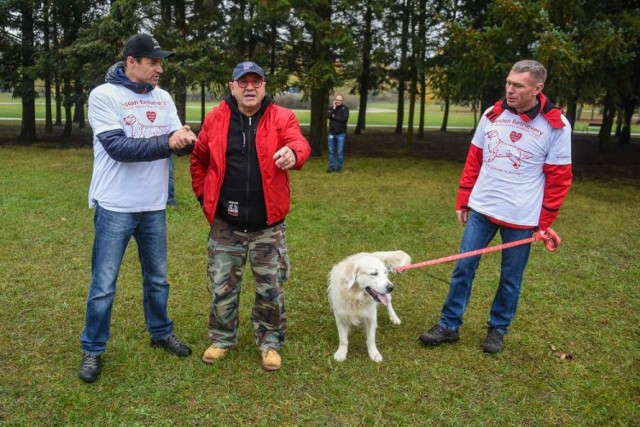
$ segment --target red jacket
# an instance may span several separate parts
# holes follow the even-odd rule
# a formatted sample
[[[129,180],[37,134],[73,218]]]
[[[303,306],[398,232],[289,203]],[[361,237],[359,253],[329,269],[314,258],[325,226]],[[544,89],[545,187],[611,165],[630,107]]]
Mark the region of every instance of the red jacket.
[[[273,158],[276,151],[285,146],[289,147],[296,154],[296,164],[294,169],[300,169],[310,156],[310,145],[302,134],[297,119],[292,111],[271,103],[266,108],[258,123],[256,135],[256,146],[261,174],[267,214],[268,225],[284,220],[290,209],[290,188],[288,172],[276,167]],[[203,211],[209,223],[213,223],[221,187],[224,179],[226,167],[227,138],[230,122],[231,110],[224,99],[206,117],[191,156],[191,164],[192,188],[197,198],[203,197]]]

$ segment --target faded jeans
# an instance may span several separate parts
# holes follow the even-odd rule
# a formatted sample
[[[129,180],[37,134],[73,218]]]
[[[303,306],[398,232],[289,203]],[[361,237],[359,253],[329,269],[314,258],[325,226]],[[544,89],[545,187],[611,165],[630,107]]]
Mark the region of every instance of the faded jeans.
[[[164,210],[147,212],[125,213],[110,211],[97,205],[94,214],[95,235],[91,263],[91,279],[86,308],[86,318],[85,327],[81,337],[82,352],[89,355],[101,355],[106,349],[106,343],[110,335],[111,312],[116,290],[116,284],[122,260],[127,246],[133,235],[137,243],[139,259],[141,265],[143,285],[143,305],[146,327],[152,338],[161,339],[168,337],[173,333],[173,322],[168,318],[167,309],[169,286],[166,279],[167,268],[166,219]]]
[[[328,134],[329,170],[336,171],[341,171],[343,166],[344,154],[344,149],[346,138],[346,133],[340,134]]]
[[[497,291],[494,298],[489,317],[488,325],[497,329],[502,335],[506,334],[509,326],[515,314],[519,299],[524,271],[527,264],[531,245],[526,244],[502,250],[501,273]],[[463,323],[463,316],[470,299],[473,280],[480,261],[481,255],[458,260],[451,279],[449,292],[442,309],[442,316],[438,323],[448,330],[457,330]],[[532,237],[533,229],[517,229],[497,225],[488,220],[484,215],[471,210],[464,232],[459,252],[466,252],[485,248],[500,230],[503,244]]]

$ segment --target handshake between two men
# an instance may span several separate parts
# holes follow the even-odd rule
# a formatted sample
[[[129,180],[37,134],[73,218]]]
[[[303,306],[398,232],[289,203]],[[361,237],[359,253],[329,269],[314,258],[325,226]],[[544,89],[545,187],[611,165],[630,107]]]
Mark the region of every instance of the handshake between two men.
[[[191,129],[189,125],[183,125],[183,127],[174,132],[169,138],[168,142],[170,150],[174,153],[180,156],[185,154],[189,154],[193,149],[194,145],[197,140],[197,136],[195,134]]]

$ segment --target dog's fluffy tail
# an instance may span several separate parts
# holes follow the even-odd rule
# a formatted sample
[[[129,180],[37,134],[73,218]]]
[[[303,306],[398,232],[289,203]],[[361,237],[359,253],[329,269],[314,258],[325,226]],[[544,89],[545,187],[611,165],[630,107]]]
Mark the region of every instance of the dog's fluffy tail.
[[[371,255],[376,257],[382,261],[386,264],[391,267],[398,267],[407,265],[411,264],[411,257],[407,253],[403,251],[398,250],[396,251],[384,251],[371,253]]]

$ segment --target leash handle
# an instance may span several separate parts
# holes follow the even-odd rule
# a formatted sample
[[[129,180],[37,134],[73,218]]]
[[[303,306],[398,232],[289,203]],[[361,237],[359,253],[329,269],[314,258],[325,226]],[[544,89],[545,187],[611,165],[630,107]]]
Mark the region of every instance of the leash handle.
[[[497,251],[534,242],[543,238],[536,233],[534,236],[524,239],[471,251],[461,253],[454,255],[444,257],[422,262],[393,268],[392,271],[397,272],[443,263],[474,256]]]

